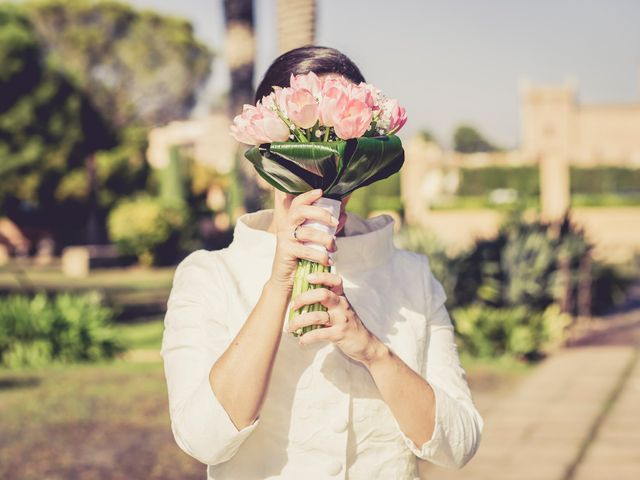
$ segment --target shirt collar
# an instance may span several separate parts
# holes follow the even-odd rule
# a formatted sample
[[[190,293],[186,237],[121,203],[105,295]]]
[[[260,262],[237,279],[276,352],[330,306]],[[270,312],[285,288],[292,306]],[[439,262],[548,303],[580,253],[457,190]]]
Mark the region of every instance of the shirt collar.
[[[394,226],[395,220],[389,215],[384,214],[371,218],[365,219],[351,212],[346,211],[347,219],[344,226],[344,236],[336,236],[337,250],[334,255],[335,267],[337,272],[368,269],[381,264],[389,260],[395,249],[393,241]],[[273,217],[274,209],[264,209],[256,212],[244,214],[238,218],[234,230],[234,236],[230,247],[245,252],[250,255],[272,260],[275,253],[276,241],[276,235],[267,231]]]

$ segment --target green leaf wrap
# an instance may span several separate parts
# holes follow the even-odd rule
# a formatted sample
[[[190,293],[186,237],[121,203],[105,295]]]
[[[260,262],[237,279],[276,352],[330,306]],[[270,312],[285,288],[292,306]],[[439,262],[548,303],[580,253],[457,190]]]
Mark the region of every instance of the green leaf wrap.
[[[339,200],[359,188],[388,177],[399,171],[404,161],[404,152],[400,139],[394,135],[373,137],[361,137],[344,141],[303,143],[293,142],[275,142],[253,147],[246,152],[245,156],[254,166],[259,174],[276,189],[295,195],[317,188],[323,189],[323,196]]]

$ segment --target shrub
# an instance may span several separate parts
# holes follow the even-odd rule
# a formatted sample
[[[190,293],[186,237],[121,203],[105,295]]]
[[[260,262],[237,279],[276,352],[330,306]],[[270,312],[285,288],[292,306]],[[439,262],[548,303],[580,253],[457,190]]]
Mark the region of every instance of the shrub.
[[[547,349],[557,344],[563,339],[565,329],[570,323],[570,316],[562,313],[557,305],[552,305],[543,311],[533,311],[524,306],[501,308],[493,308],[478,304],[452,310],[452,316],[461,345],[462,349],[472,356],[485,358],[505,356],[509,356],[529,360],[537,358]]]
[[[570,171],[571,179],[571,193],[596,194],[616,193],[623,194],[640,193],[640,168],[614,167],[608,166],[586,167],[580,167],[572,166]]]
[[[590,257],[591,246],[588,242],[583,231],[577,228],[567,216],[558,226],[540,221],[524,222],[519,211],[514,211],[501,226],[495,238],[477,240],[471,248],[453,257],[447,255],[444,248],[432,233],[420,227],[403,227],[396,237],[399,247],[425,254],[430,258],[434,274],[443,285],[448,298],[447,307],[452,308],[478,303],[497,308],[524,305],[531,309],[541,311],[553,303],[559,303],[568,313],[579,314],[578,298],[594,313],[600,313],[623,298],[630,281],[614,267],[601,264]],[[590,294],[585,294],[590,284]]]
[[[591,300],[593,313],[597,315],[605,313],[614,306],[619,304],[625,299],[627,290],[632,284],[634,279],[632,274],[628,276],[621,275],[616,268],[610,265],[604,265],[596,263],[592,270],[591,277]]]
[[[458,195],[463,196],[484,196],[489,192],[496,189],[505,188],[512,188],[516,190],[520,197],[533,197],[538,195],[539,189],[539,175],[538,168],[534,166],[513,167],[491,166],[492,167],[469,168],[460,168],[461,181],[458,191]]]
[[[182,209],[165,205],[160,200],[147,195],[141,195],[134,198],[121,201],[110,213],[108,219],[108,226],[110,238],[116,245],[121,254],[128,255],[135,255],[143,265],[161,264],[164,256],[170,256],[177,251],[178,247],[181,228],[186,224],[186,212]]]
[[[110,326],[114,315],[113,311],[102,304],[102,298],[96,291],[80,295],[63,293],[50,300],[44,293],[39,293],[31,298],[21,295],[11,295],[0,300],[0,364],[10,367],[27,366],[42,366],[53,361],[58,361],[66,363],[77,361],[95,361],[112,358],[125,349]]]

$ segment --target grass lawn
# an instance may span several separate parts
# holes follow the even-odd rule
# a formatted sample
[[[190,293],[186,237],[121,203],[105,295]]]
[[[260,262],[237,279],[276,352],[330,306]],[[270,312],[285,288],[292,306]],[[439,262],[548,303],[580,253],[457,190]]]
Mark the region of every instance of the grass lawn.
[[[51,366],[44,369],[0,370],[0,479],[34,479],[63,480],[78,479],[204,479],[206,467],[182,452],[175,443],[170,428],[163,370],[158,353],[163,331],[162,319],[150,322],[118,326],[120,335],[135,352],[154,353],[143,362],[120,360],[90,365]],[[522,378],[532,368],[508,362],[476,361],[463,356],[462,360],[473,392],[481,410],[516,381]]]
[[[0,478],[30,480],[46,478],[51,480],[92,479],[205,479],[205,466],[185,455],[175,444],[170,430],[162,363],[136,363],[117,361],[109,364],[54,366],[42,370],[0,371]]]
[[[118,325],[117,330],[121,338],[130,350],[159,350],[161,344],[164,326],[162,317],[156,320],[142,323]]]

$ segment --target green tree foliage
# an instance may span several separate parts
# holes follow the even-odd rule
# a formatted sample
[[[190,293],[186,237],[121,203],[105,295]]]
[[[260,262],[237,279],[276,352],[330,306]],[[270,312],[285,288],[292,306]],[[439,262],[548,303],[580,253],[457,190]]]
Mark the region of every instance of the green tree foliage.
[[[207,76],[212,54],[193,37],[192,28],[187,22],[149,12],[136,11],[126,4],[112,1],[38,0],[19,5],[4,3],[0,6],[0,174],[0,215],[8,215],[21,225],[33,223],[52,232],[59,246],[80,240],[91,210],[96,214],[99,225],[104,225],[108,212],[118,200],[154,186],[144,154],[149,126],[184,117],[192,106],[196,92]],[[96,168],[96,210],[92,206],[94,201],[89,182],[88,163]]]
[[[192,26],[189,22],[148,11],[139,11],[124,3],[110,0],[91,1],[87,0],[38,0],[28,3],[31,17],[51,57],[61,69],[74,76],[101,112],[118,128],[139,124],[148,126],[166,123],[177,118],[185,118],[194,104],[196,93],[209,74],[212,55],[208,48],[194,38]]]
[[[181,230],[185,228],[187,212],[183,209],[165,204],[161,199],[145,195],[140,195],[132,199],[122,199],[110,213],[108,219],[109,235],[123,255],[135,255],[142,264],[147,266],[175,261],[178,253],[181,234]]]
[[[431,131],[424,129],[418,132],[418,133],[423,140],[427,142],[433,142],[438,143],[437,139],[435,137]]]
[[[168,165],[161,169],[158,169],[159,181],[159,192],[162,203],[169,207],[174,207],[180,209],[186,208],[187,202],[187,168],[188,164],[185,158],[181,157],[179,146],[172,146],[170,152],[170,157]]]
[[[68,227],[73,216],[75,199],[84,194],[86,183],[82,177],[85,158],[94,151],[116,145],[113,133],[85,95],[64,75],[52,68],[44,58],[35,32],[28,18],[18,7],[4,3],[0,9],[0,126],[0,212],[15,213],[18,204],[25,203],[41,210],[43,219],[59,217],[62,221],[60,228]],[[75,181],[71,196],[63,194],[70,188],[63,185],[66,177]]]
[[[475,128],[469,125],[461,125],[455,129],[453,137],[454,148],[457,152],[464,153],[490,152],[500,150],[490,142]]]

